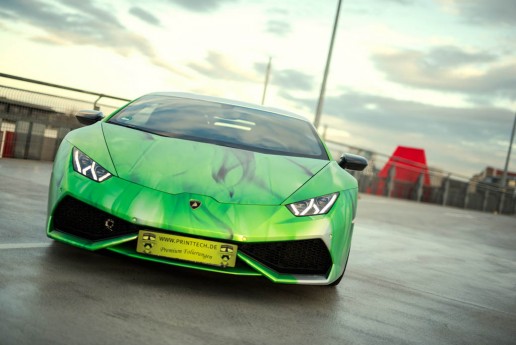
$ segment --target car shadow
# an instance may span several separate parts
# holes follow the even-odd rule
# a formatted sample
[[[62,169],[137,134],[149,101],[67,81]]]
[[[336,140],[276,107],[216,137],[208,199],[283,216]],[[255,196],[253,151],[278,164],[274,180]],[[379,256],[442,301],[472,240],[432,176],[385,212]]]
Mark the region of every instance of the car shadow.
[[[130,258],[119,254],[107,251],[99,251],[93,252],[55,242],[47,248],[43,259],[46,269],[53,271],[52,277],[56,278],[56,272],[60,280],[72,280],[75,286],[88,285],[93,281],[98,281],[107,286],[123,286],[124,290],[137,289],[150,290],[160,293],[170,294],[195,292],[198,296],[213,297],[220,301],[226,300],[245,299],[249,301],[257,301],[261,303],[287,304],[294,302],[308,307],[315,306],[319,308],[323,306],[331,309],[342,296],[339,292],[346,287],[342,283],[337,287],[315,286],[284,284],[276,284],[264,277],[255,277],[237,276],[183,268]]]

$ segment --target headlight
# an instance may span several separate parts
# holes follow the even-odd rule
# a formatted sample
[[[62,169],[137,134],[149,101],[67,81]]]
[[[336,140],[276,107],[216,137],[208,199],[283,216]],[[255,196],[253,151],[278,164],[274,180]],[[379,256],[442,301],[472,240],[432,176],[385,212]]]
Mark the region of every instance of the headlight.
[[[75,171],[97,182],[101,182],[106,180],[112,176],[108,171],[94,161],[88,156],[76,148],[74,146],[73,151],[73,166]]]
[[[289,210],[296,216],[308,216],[326,214],[331,208],[335,202],[337,198],[339,193],[334,193],[332,194],[326,195],[297,202],[290,204],[286,205]]]

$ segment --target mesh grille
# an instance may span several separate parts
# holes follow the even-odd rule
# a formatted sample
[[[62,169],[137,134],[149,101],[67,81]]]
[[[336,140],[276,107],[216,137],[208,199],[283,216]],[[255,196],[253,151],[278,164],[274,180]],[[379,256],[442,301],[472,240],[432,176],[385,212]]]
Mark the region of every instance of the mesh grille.
[[[321,274],[326,275],[331,267],[332,263],[327,247],[321,239],[313,239],[311,240],[288,241],[282,242],[254,243],[239,244],[239,250],[250,256],[260,262],[264,265],[271,268],[280,273],[305,274]]]
[[[101,240],[138,232],[138,227],[124,220],[109,214],[71,197],[65,197],[59,204],[55,210],[53,220],[54,228],[60,231],[72,234],[85,239],[94,240]]]

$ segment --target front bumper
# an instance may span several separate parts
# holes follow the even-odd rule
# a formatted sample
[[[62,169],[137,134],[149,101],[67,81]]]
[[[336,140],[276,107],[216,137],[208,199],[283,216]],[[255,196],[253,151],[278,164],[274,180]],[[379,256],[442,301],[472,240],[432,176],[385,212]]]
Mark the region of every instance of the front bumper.
[[[339,277],[344,269],[349,251],[353,226],[352,222],[356,200],[356,190],[343,191],[329,214],[312,217],[294,217],[285,206],[268,206],[224,204],[206,196],[187,194],[171,195],[123,180],[115,176],[100,184],[74,172],[67,158],[62,164],[54,167],[49,196],[49,215],[47,223],[47,233],[49,237],[75,246],[90,250],[106,249],[136,258],[173,265],[222,273],[253,276],[265,276],[276,283],[329,284]],[[237,265],[233,268],[224,268],[148,255],[136,252],[136,240],[139,230],[150,229],[187,236],[236,243],[239,247]],[[198,200],[203,205],[194,211],[190,206],[190,200]],[[278,257],[276,253],[290,253],[286,265],[284,257]],[[275,253],[268,253],[274,247]],[[296,261],[302,263],[296,268]]]

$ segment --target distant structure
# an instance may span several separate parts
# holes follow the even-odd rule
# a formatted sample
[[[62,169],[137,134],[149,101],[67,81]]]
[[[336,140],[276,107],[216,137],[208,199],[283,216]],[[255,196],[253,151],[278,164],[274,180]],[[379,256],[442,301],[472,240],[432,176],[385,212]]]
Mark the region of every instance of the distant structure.
[[[472,184],[472,188],[470,188],[470,191],[482,192],[487,188],[499,187],[501,179],[503,174],[503,170],[488,166],[482,171],[471,178]],[[516,172],[507,172],[507,178],[505,186],[500,186],[512,190],[516,189]]]
[[[66,134],[72,129],[80,127],[79,123],[71,114],[57,111],[51,107],[47,106],[13,100],[4,97],[0,97],[0,157],[7,158],[14,158],[44,160],[50,161],[54,159],[55,153],[59,144]]]
[[[380,171],[378,175],[380,179],[379,184],[376,190],[376,194],[381,195],[386,195],[399,198],[408,198],[418,191],[424,189],[418,187],[430,186],[430,178],[424,149],[401,146],[398,146],[384,166]]]

